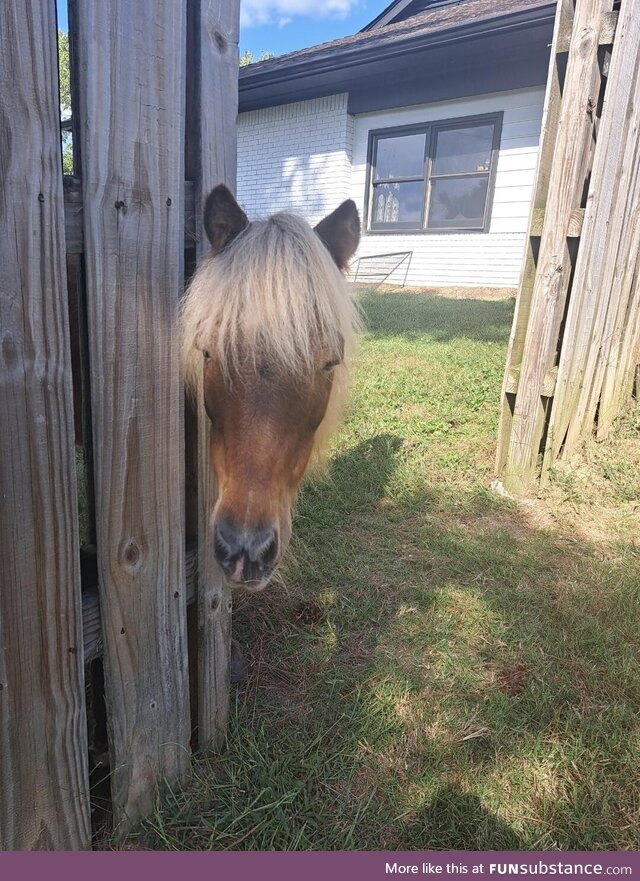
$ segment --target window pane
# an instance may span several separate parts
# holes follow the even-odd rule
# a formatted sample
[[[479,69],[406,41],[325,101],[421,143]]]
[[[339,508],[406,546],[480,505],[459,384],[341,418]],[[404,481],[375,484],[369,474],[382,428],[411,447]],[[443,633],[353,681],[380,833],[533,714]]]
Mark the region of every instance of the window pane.
[[[425,133],[414,134],[394,137],[381,137],[377,139],[376,164],[375,175],[376,179],[423,176],[425,145]]]
[[[424,185],[423,181],[388,184],[379,184],[374,187],[373,195],[372,218],[372,224],[393,223],[409,223],[419,229],[421,223],[424,194]]]
[[[432,175],[489,171],[490,166],[494,129],[494,124],[455,128],[437,131],[435,157],[433,164]]]
[[[479,228],[483,226],[488,184],[488,176],[481,177],[450,179],[437,179],[432,181],[428,223],[428,228]]]

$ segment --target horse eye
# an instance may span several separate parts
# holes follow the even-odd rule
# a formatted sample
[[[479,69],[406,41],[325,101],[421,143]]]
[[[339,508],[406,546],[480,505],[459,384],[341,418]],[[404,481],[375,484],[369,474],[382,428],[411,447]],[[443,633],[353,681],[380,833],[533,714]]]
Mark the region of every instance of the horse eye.
[[[336,359],[328,361],[324,364],[322,369],[326,372],[330,372],[333,369],[340,364],[340,360]]]
[[[203,352],[204,360],[207,362],[211,360],[211,358],[210,354],[208,350],[203,350]]]

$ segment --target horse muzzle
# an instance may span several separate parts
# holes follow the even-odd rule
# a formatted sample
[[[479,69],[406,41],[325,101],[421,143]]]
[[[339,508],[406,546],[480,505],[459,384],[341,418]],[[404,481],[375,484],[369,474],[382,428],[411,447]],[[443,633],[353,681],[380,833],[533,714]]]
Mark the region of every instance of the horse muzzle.
[[[255,528],[237,527],[229,519],[223,519],[214,526],[214,548],[215,556],[227,580],[231,587],[243,587],[252,592],[257,592],[264,589],[270,581],[280,555],[280,544],[277,531],[272,525]]]

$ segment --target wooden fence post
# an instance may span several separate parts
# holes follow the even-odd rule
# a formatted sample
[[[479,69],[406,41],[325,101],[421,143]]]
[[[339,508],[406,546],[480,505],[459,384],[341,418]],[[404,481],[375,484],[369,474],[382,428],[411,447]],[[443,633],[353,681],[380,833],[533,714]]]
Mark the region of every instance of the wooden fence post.
[[[519,492],[525,490],[535,476],[545,432],[557,366],[558,346],[577,249],[575,233],[577,218],[582,216],[582,201],[591,164],[601,82],[600,49],[607,14],[613,8],[613,0],[577,0],[572,22],[568,15],[566,27],[561,26],[566,4],[559,4],[550,65],[559,64],[559,55],[567,49],[566,72],[562,86],[556,136],[552,155],[542,152],[538,166],[536,202],[541,185],[546,193],[539,218],[533,210],[530,221],[530,236],[540,224],[540,239],[535,251],[535,275],[522,274],[519,297],[527,297],[527,309],[520,309],[512,338],[503,394],[504,401],[498,455],[498,466],[507,490]],[[522,353],[521,362],[516,364],[512,351],[516,342]],[[553,93],[553,75],[547,91],[546,112],[550,112],[549,100]],[[550,160],[552,164],[547,172],[541,162]],[[508,393],[516,395],[512,404],[507,398]]]
[[[207,194],[217,183],[225,183],[234,191],[236,180],[236,137],[238,54],[239,0],[188,0],[187,156],[186,174],[195,183],[195,199],[197,256],[202,257],[208,245],[202,226],[202,208]],[[219,748],[225,737],[229,708],[231,616],[231,596],[214,557],[211,517],[217,493],[210,457],[210,426],[200,397],[198,408],[198,623],[198,745]]]
[[[63,199],[60,141],[55,2],[51,0],[13,0],[4,4],[0,18],[0,116],[3,122],[0,143],[0,387],[0,691],[0,849],[78,849],[90,846],[87,738],[84,692],[79,554],[70,350],[66,292]]]
[[[634,0],[622,0],[618,12],[610,0],[574,0],[560,0],[557,10],[539,164],[529,230],[530,244],[522,276],[503,385],[503,403],[498,444],[497,467],[507,489],[522,492],[539,472],[543,480],[557,459],[575,450],[579,442],[596,430],[598,438],[605,437],[633,390],[634,375],[640,356],[640,226],[637,221],[640,205],[640,25]]]
[[[628,1],[622,8],[609,70],[602,115],[595,152],[580,247],[572,285],[572,295],[567,314],[557,382],[549,428],[545,465],[551,466],[562,450],[571,451],[582,437],[591,432],[597,413],[599,434],[619,407],[610,405],[611,398],[607,393],[620,360],[627,348],[624,335],[634,324],[637,306],[628,313],[628,305],[636,278],[635,269],[640,242],[640,137],[638,119],[640,104],[640,19]],[[629,393],[632,379],[629,375]]]
[[[531,204],[528,235],[508,349],[502,391],[500,428],[498,436],[496,470],[502,474],[509,452],[516,390],[526,343],[527,332],[532,306],[533,289],[535,280],[542,221],[544,217],[557,135],[557,130],[562,104],[565,69],[564,51],[560,51],[572,29],[574,16],[574,0],[558,0],[544,104],[535,186]]]
[[[184,514],[183,409],[176,307],[183,286],[185,3],[168,0],[77,0],[77,40],[79,81],[77,88],[81,139],[84,241],[90,353],[98,566],[111,757],[113,813],[121,831],[151,807],[155,784],[183,780],[189,768],[189,715],[186,626]]]

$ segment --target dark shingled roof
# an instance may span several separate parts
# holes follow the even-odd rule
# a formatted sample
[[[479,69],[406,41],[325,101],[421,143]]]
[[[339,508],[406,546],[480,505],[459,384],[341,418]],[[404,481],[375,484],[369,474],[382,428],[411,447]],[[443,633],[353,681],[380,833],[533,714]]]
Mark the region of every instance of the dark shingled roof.
[[[433,35],[463,26],[487,22],[520,13],[555,6],[555,0],[459,0],[459,2],[425,11],[405,20],[390,24],[260,62],[254,63],[240,70],[240,87],[245,80],[278,72],[285,68],[293,68],[330,58],[335,53],[357,55],[360,49],[370,51],[376,47],[388,49],[397,44],[399,48],[408,37],[415,37]]]

